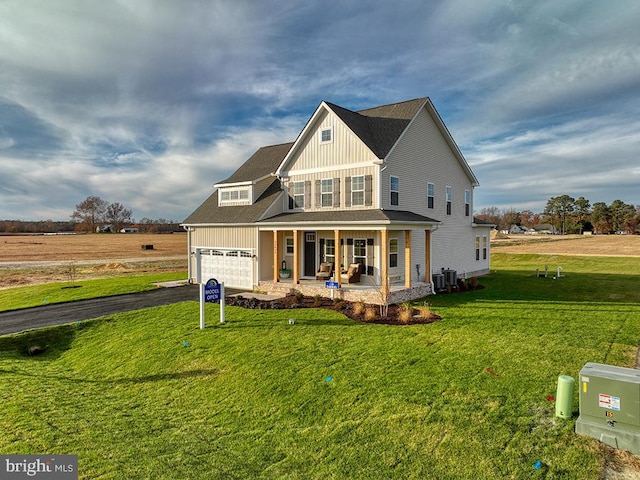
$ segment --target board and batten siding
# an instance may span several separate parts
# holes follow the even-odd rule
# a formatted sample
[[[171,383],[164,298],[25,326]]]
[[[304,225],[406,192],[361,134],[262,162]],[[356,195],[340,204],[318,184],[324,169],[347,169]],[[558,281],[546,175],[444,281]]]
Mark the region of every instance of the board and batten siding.
[[[204,227],[193,227],[192,236],[192,247],[243,248],[257,248],[256,227],[246,226],[226,226]]]
[[[321,169],[330,169],[350,164],[371,162],[377,158],[371,151],[333,112],[324,111],[311,127],[296,148],[295,155],[284,174],[289,175],[297,175],[301,173]],[[320,142],[320,131],[328,128],[332,128],[332,141],[324,143]]]

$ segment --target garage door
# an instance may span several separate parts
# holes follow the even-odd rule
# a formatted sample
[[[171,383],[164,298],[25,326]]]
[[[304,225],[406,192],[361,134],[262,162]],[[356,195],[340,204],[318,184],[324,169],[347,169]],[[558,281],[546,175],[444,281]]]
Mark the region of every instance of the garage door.
[[[200,253],[201,271],[201,282],[206,282],[209,278],[214,278],[228,287],[238,288],[252,290],[254,286],[253,277],[253,251],[250,249],[197,249]]]

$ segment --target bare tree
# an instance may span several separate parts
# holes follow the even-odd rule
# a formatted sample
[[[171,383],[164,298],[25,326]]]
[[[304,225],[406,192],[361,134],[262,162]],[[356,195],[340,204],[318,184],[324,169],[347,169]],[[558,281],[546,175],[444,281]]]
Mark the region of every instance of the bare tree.
[[[99,197],[95,196],[89,196],[82,202],[76,206],[76,210],[70,215],[73,220],[82,224],[80,229],[82,230],[95,232],[96,226],[104,221],[104,216],[108,203]]]
[[[117,232],[122,228],[125,223],[130,223],[131,221],[132,211],[126,208],[122,204],[118,202],[114,202],[109,204],[106,209],[105,216],[105,220],[111,224],[115,232]]]

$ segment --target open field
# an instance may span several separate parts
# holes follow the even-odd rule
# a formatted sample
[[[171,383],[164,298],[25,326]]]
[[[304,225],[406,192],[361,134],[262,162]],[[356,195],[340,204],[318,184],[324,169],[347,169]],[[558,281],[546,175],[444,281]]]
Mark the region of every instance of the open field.
[[[587,361],[634,366],[640,332],[640,259],[552,256],[566,266],[561,280],[534,277],[533,268],[549,256],[497,253],[492,274],[482,280],[485,289],[428,298],[433,310],[444,318],[438,323],[400,327],[356,323],[334,311],[313,309],[295,311],[227,309],[227,324],[219,325],[217,305],[207,305],[208,328],[199,330],[197,301],[108,316],[91,321],[0,338],[0,450],[6,453],[78,453],[81,478],[180,478],[189,479],[300,478],[371,479],[419,478],[458,479],[637,479],[639,459],[574,433],[579,395],[574,391],[574,419],[561,421],[553,415],[557,376],[563,374],[574,376]],[[40,356],[27,355],[29,345],[47,346]]]
[[[152,260],[165,257],[186,256],[187,250],[187,244],[186,233],[172,234],[97,234],[75,235],[20,235],[0,236],[0,262],[20,263],[25,262],[64,261],[74,261],[78,262],[91,260],[112,261],[123,259],[131,259]],[[149,244],[154,246],[153,250],[141,250],[143,244]]]
[[[16,286],[65,281],[72,277],[76,280],[91,279],[144,273],[182,271],[187,269],[187,242],[186,233],[172,234],[112,234],[0,236],[0,289]],[[142,250],[141,245],[154,245],[152,250]]]
[[[552,235],[511,235],[507,238],[502,239],[498,238],[490,240],[492,251],[508,253],[525,253],[594,256],[640,256],[640,235],[596,235],[592,236],[582,235],[568,235],[564,236]]]

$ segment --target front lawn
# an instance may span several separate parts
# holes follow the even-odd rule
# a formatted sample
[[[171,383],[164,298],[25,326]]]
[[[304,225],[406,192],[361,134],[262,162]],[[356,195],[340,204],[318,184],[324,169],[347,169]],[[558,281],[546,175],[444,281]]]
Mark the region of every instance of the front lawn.
[[[565,266],[566,277],[557,280],[536,278],[529,266],[516,268],[517,257],[494,263],[495,273],[483,280],[485,290],[429,297],[429,303],[444,320],[428,325],[394,326],[355,323],[332,310],[247,310],[227,306],[227,324],[217,324],[217,305],[207,305],[208,329],[198,329],[198,304],[194,301],[111,316],[96,320],[0,338],[0,429],[0,450],[4,453],[78,453],[81,478],[221,478],[355,479],[414,478],[463,479],[544,478],[599,479],[607,451],[597,441],[573,434],[578,404],[576,390],[573,420],[555,419],[549,395],[555,395],[558,374],[576,375],[587,361],[633,366],[640,333],[640,306],[637,302],[638,275],[603,275],[597,262],[578,271]],[[42,355],[28,356],[27,347],[38,344],[47,348]]]

